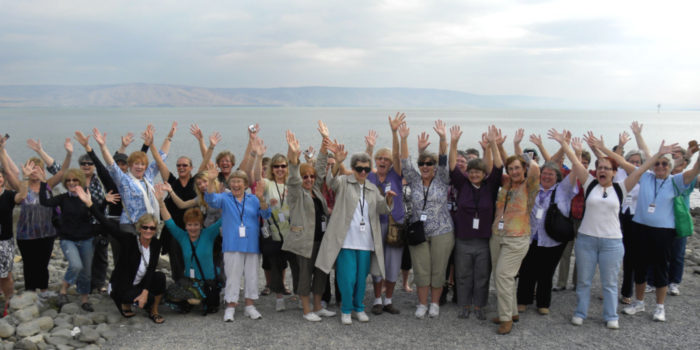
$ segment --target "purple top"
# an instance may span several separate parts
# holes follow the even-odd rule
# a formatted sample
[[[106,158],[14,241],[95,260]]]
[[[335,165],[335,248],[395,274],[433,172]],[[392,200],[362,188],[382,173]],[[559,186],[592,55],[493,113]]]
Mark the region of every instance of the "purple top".
[[[494,167],[488,177],[484,178],[479,188],[474,187],[466,176],[456,167],[451,173],[451,180],[454,187],[458,189],[457,202],[457,212],[454,216],[455,230],[455,236],[462,239],[471,238],[488,238],[492,235],[491,227],[493,222],[495,210],[495,201],[501,182],[503,167],[498,168]],[[479,218],[478,229],[473,229],[474,219]],[[478,199],[478,207],[476,202]]]
[[[386,186],[390,185],[392,190],[398,195],[393,198],[394,205],[391,214],[393,218],[397,223],[401,223],[404,219],[405,213],[403,202],[402,177],[396,172],[392,166],[388,172],[384,181],[380,182],[376,172],[371,172],[368,176],[369,181],[377,186],[382,194],[385,195]],[[380,222],[383,224],[388,222],[388,215],[380,215]]]

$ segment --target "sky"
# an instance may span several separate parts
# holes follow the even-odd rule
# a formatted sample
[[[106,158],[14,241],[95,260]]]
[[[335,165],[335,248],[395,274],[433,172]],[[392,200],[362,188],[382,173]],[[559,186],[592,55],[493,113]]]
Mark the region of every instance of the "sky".
[[[520,95],[550,97],[582,101],[611,101],[635,104],[700,106],[700,39],[699,1],[555,0],[421,1],[417,0],[293,1],[205,1],[76,1],[22,1],[0,0],[0,85],[39,84],[84,85],[133,83],[137,82],[212,87],[281,87],[314,86],[434,88],[492,95]]]

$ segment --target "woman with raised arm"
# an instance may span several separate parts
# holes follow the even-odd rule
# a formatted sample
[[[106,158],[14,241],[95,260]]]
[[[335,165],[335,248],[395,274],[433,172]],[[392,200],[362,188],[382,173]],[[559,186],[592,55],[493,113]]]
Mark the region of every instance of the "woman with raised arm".
[[[299,157],[301,153],[299,142],[291,131],[287,131],[289,169],[288,188],[288,202],[290,207],[291,221],[290,230],[283,243],[282,250],[296,255],[299,268],[299,280],[298,293],[301,298],[303,310],[303,318],[312,322],[320,321],[322,316],[328,317],[335,316],[335,312],[331,312],[321,306],[321,300],[329,275],[314,266],[325,231],[329,213],[325,200],[320,190],[326,175],[320,175],[325,171],[326,163],[325,155],[327,146],[322,145],[320,150],[321,154],[316,162],[315,167],[308,163],[300,164]],[[309,295],[313,291],[313,310],[311,307]]]
[[[224,322],[234,322],[235,308],[238,304],[241,278],[245,276],[245,310],[244,314],[252,319],[259,319],[261,315],[254,306],[254,300],[258,300],[258,276],[257,271],[259,260],[259,222],[260,218],[266,219],[270,217],[270,210],[263,197],[263,186],[256,186],[255,195],[244,193],[248,186],[248,177],[245,171],[234,171],[229,177],[228,184],[231,192],[216,193],[215,174],[211,173],[209,181],[209,187],[204,197],[208,205],[214,208],[222,209],[222,225],[224,260],[224,266],[226,277],[225,294],[224,298],[227,305],[224,316]]]
[[[455,232],[455,273],[460,310],[458,314],[458,318],[468,318],[472,310],[478,320],[486,320],[483,308],[487,305],[491,262],[489,246],[489,242],[492,232],[491,228],[494,215],[494,205],[502,177],[503,165],[497,146],[497,141],[500,136],[500,131],[494,126],[490,126],[487,134],[488,146],[484,152],[484,160],[476,158],[468,162],[466,166],[466,174],[459,169],[457,158],[457,146],[462,133],[459,126],[453,126],[450,130],[451,137],[449,159],[451,174],[452,185],[457,189],[456,212],[454,216]]]
[[[393,304],[392,300],[395,286],[398,278],[403,255],[404,243],[395,241],[391,244],[387,244],[387,235],[391,226],[403,224],[405,215],[403,203],[403,191],[400,161],[398,129],[405,119],[405,114],[397,112],[394,118],[389,117],[389,122],[392,134],[392,149],[384,148],[378,150],[374,156],[376,166],[376,170],[368,175],[367,179],[374,184],[382,194],[393,190],[397,195],[391,215],[380,215],[380,220],[382,232],[384,260],[386,276],[373,275],[374,291],[375,300],[371,312],[376,315],[386,312],[390,314],[399,314],[400,312]],[[370,134],[369,139],[375,139],[376,133]],[[384,290],[385,296],[383,302],[381,297]]]
[[[517,322],[519,317],[516,305],[516,292],[515,277],[529,248],[531,231],[530,222],[530,214],[535,203],[535,199],[539,186],[539,178],[540,172],[537,163],[528,157],[519,154],[508,157],[505,162],[506,170],[508,176],[503,182],[502,187],[497,196],[495,217],[492,226],[492,234],[489,244],[498,304],[498,317],[492,321],[499,324],[498,334],[508,334],[512,329],[513,322]],[[516,146],[524,133],[521,128],[515,138]]]
[[[127,161],[129,170],[126,174],[118,167],[106,145],[106,134],[101,134],[96,127],[93,131],[94,140],[100,145],[101,151],[111,177],[118,186],[124,208],[120,218],[120,224],[123,225],[122,230],[129,231],[135,231],[134,223],[144,214],[153,214],[157,222],[159,210],[153,187],[153,181],[158,171],[157,163],[153,161],[149,166],[147,156],[143,151],[132,152]],[[145,144],[149,145],[153,142],[154,128],[150,124],[143,134]],[[161,156],[164,160],[168,155],[161,150]],[[169,144],[167,137],[165,143]]]
[[[417,285],[418,303],[415,313],[416,318],[423,319],[428,312],[430,317],[437,317],[439,313],[439,301],[445,281],[445,275],[450,255],[454,245],[453,225],[447,205],[450,182],[447,160],[447,147],[445,123],[437,119],[433,130],[440,136],[439,155],[423,151],[418,155],[417,170],[409,158],[407,139],[409,131],[404,123],[400,129],[401,137],[401,166],[402,174],[411,190],[410,200],[412,204],[413,212],[410,219],[411,223],[419,221],[423,222],[426,241],[417,245],[409,246],[414,273],[414,281]],[[422,133],[418,139],[419,150],[425,150],[429,144],[427,133]],[[428,295],[431,291],[431,301],[428,309]]]
[[[136,236],[131,230],[123,231],[123,226],[105,217],[102,212],[93,205],[90,194],[81,188],[76,188],[76,194],[89,210],[93,216],[103,223],[108,233],[118,241],[121,248],[119,258],[116,262],[110,280],[110,295],[122,316],[129,318],[135,316],[135,312],[132,308],[132,304],[147,311],[150,319],[158,325],[166,320],[160,315],[158,307],[166,288],[166,279],[164,273],[155,271],[158,263],[161,245],[157,237],[157,222],[155,216],[147,213],[137,219],[135,224]]]
[[[23,180],[20,184],[18,191],[14,191],[6,187],[5,173],[11,171],[4,171],[7,169],[5,157],[3,156],[5,139],[0,139],[0,289],[4,297],[5,303],[2,318],[7,315],[8,306],[14,292],[14,285],[12,273],[14,260],[13,223],[13,210],[16,204],[20,203],[26,198],[28,191],[28,182],[27,180],[34,170],[34,163],[29,161],[22,166]]]
[[[348,157],[343,145],[333,144],[331,151],[336,155],[336,162],[327,179],[327,184],[336,193],[335,206],[326,231],[323,237],[315,266],[328,274],[335,264],[338,284],[342,298],[341,313],[341,322],[346,325],[352,324],[351,312],[360,322],[368,322],[369,318],[364,311],[363,299],[365,294],[366,278],[368,273],[384,276],[384,260],[379,215],[391,213],[394,191],[387,192],[384,198],[377,187],[366,179],[371,170],[371,157],[365,153],[354,154],[351,158],[352,175],[339,175],[340,164]]]
[[[559,142],[573,165],[572,170],[579,179],[585,180],[583,186],[585,193],[586,209],[575,244],[575,254],[577,258],[577,307],[571,320],[573,325],[581,325],[586,317],[590,300],[590,291],[593,277],[597,266],[600,272],[600,279],[603,286],[603,317],[609,329],[619,329],[617,310],[617,290],[618,276],[624,252],[619,214],[623,200],[627,192],[633,188],[644,172],[650,168],[658,159],[672,150],[674,145],[666,146],[662,143],[659,152],[634,171],[620,184],[613,182],[618,165],[614,159],[607,157],[599,158],[596,162],[596,176],[591,176],[565,140],[564,134],[552,129],[548,133],[549,137]]]
[[[39,297],[49,297],[56,294],[47,290],[49,279],[48,265],[52,254],[56,232],[54,225],[54,220],[58,221],[57,214],[54,209],[42,206],[39,201],[41,182],[46,182],[48,190],[60,183],[63,178],[65,170],[70,163],[73,149],[70,139],[66,139],[64,146],[66,150],[66,156],[63,162],[65,166],[52,177],[45,179],[44,164],[38,157],[29,158],[34,164],[34,170],[28,177],[25,173],[24,180],[28,180],[28,191],[27,196],[20,205],[20,215],[17,224],[17,245],[22,256],[23,268],[25,279],[25,290],[32,291],[40,289]],[[15,188],[20,188],[20,183],[15,174],[8,171],[5,175],[8,182]],[[46,191],[46,195],[51,196],[50,191]]]

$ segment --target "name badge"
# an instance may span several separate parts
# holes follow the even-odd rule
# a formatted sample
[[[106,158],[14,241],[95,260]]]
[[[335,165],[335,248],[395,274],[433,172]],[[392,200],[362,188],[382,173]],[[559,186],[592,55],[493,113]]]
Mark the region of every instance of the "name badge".
[[[326,230],[326,223],[325,219],[326,218],[322,219],[321,224],[321,228],[322,232],[325,232]]]
[[[542,219],[542,218],[544,214],[544,209],[540,208],[538,208],[536,212],[536,219]]]
[[[360,225],[360,230],[361,232],[365,232],[366,230],[366,224],[363,222],[361,222]]]
[[[425,214],[421,214],[420,219],[420,221],[425,222],[427,219],[427,215]]]
[[[502,220],[501,219],[498,223],[498,230],[503,230],[504,228],[504,221]]]
[[[387,192],[391,191],[391,184],[387,184],[389,185],[386,185],[385,190],[384,188],[385,193],[389,193]]]
[[[285,221],[285,217],[284,213],[280,212],[278,214],[278,218],[280,222],[284,222]]]
[[[653,214],[655,211],[655,203],[654,205],[653,203],[649,205],[648,209],[648,213]]]
[[[195,278],[195,270],[192,268],[190,268],[189,273],[190,278],[194,278],[193,279]]]
[[[244,225],[240,225],[242,226],[239,226],[239,237],[243,238],[246,237],[246,229]]]
[[[625,204],[629,206],[632,202],[632,198],[631,196],[627,196],[625,199]]]
[[[479,218],[475,218],[474,217],[473,222],[472,228],[475,229],[479,229]]]

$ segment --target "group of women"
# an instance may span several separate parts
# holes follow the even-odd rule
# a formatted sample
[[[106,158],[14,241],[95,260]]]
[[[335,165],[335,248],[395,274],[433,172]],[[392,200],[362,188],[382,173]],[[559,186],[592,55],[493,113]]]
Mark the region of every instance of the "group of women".
[[[373,314],[401,312],[391,301],[406,248],[410,253],[417,290],[416,318],[437,317],[447,276],[453,271],[460,318],[474,317],[485,321],[491,274],[496,288],[498,334],[507,334],[533,301],[539,314],[549,314],[553,277],[558,263],[564,275],[554,290],[566,288],[571,243],[550,231],[545,222],[555,206],[560,214],[573,219],[577,304],[571,323],[581,325],[587,316],[592,279],[598,266],[603,287],[603,317],[608,328],[618,329],[617,300],[618,274],[625,261],[621,302],[629,304],[624,313],[633,314],[645,311],[643,298],[647,280],[656,287],[657,304],[653,320],[665,321],[664,300],[669,282],[669,262],[675,259],[676,234],[673,217],[673,198],[692,189],[700,171],[700,161],[685,172],[697,144],[682,153],[683,168],[670,155],[679,150],[678,144],[662,145],[656,154],[650,154],[641,136],[641,125],[633,123],[632,130],[642,151],[631,151],[625,157],[622,148],[630,138],[622,134],[616,152],[607,148],[601,138],[589,133],[582,140],[565,131],[549,130],[548,137],[561,145],[551,157],[537,134],[529,136],[545,160],[543,165],[519,147],[525,133],[521,128],[514,136],[514,154],[509,156],[504,146],[506,138],[497,127],[490,125],[479,141],[484,157],[457,150],[462,130],[438,120],[433,129],[439,138],[438,153],[429,152],[429,133],[419,133],[416,162],[412,162],[407,141],[410,133],[404,114],[388,117],[393,146],[373,151],[377,133],[367,136],[367,151],[351,155],[348,170],[342,165],[349,155],[344,145],[333,140],[324,122],[318,122],[321,145],[317,157],[307,153],[302,162],[300,142],[291,131],[286,131],[287,153],[265,158],[266,147],[255,124],[248,129],[248,145],[237,171],[233,152],[220,152],[215,163],[209,161],[221,136],[214,132],[207,145],[200,129],[194,124],[190,131],[197,138],[203,161],[194,177],[192,160],[184,156],[177,159],[177,179],[164,164],[178,124],[174,123],[159,150],[154,144],[155,129],[150,125],[143,133],[143,150],[124,155],[134,136],[123,136],[121,149],[113,155],[106,146],[106,136],[95,128],[89,137],[76,131],[76,139],[88,153],[80,158],[80,169],[69,167],[73,150],[70,138],[65,141],[66,157],[62,165],[54,161],[35,140],[28,143],[39,155],[18,169],[5,150],[6,137],[0,143],[0,160],[2,164],[0,203],[0,286],[8,301],[12,293],[12,209],[20,204],[16,241],[22,255],[26,290],[40,289],[42,297],[49,297],[47,267],[56,236],[69,264],[58,295],[59,304],[68,302],[67,289],[75,283],[83,310],[92,311],[87,294],[101,285],[103,260],[97,237],[109,236],[116,262],[108,290],[123,317],[135,316],[134,307],[143,308],[156,324],[165,321],[157,309],[162,299],[184,313],[201,303],[206,312],[217,312],[220,282],[223,287],[224,321],[232,321],[243,289],[244,315],[254,320],[263,317],[254,305],[259,296],[258,269],[263,259],[267,288],[276,295],[275,310],[285,311],[285,271],[291,270],[293,293],[299,296],[304,319],[314,323],[335,315],[323,301],[330,289],[329,274],[335,268],[336,293],[340,296],[341,323],[369,322],[364,303],[367,275],[371,273],[374,286]],[[167,287],[165,275],[155,269],[162,250],[170,254],[173,282]],[[587,171],[590,156],[582,147],[586,142],[597,157],[594,171]],[[103,161],[96,156],[88,142],[91,135],[100,147]],[[62,183],[66,193],[53,195],[53,188]],[[156,233],[161,220],[166,229],[158,239]],[[631,275],[634,279],[635,301],[631,299]],[[56,174],[46,179],[44,165]],[[165,183],[155,183],[159,172]],[[563,166],[566,156],[572,169]]]

